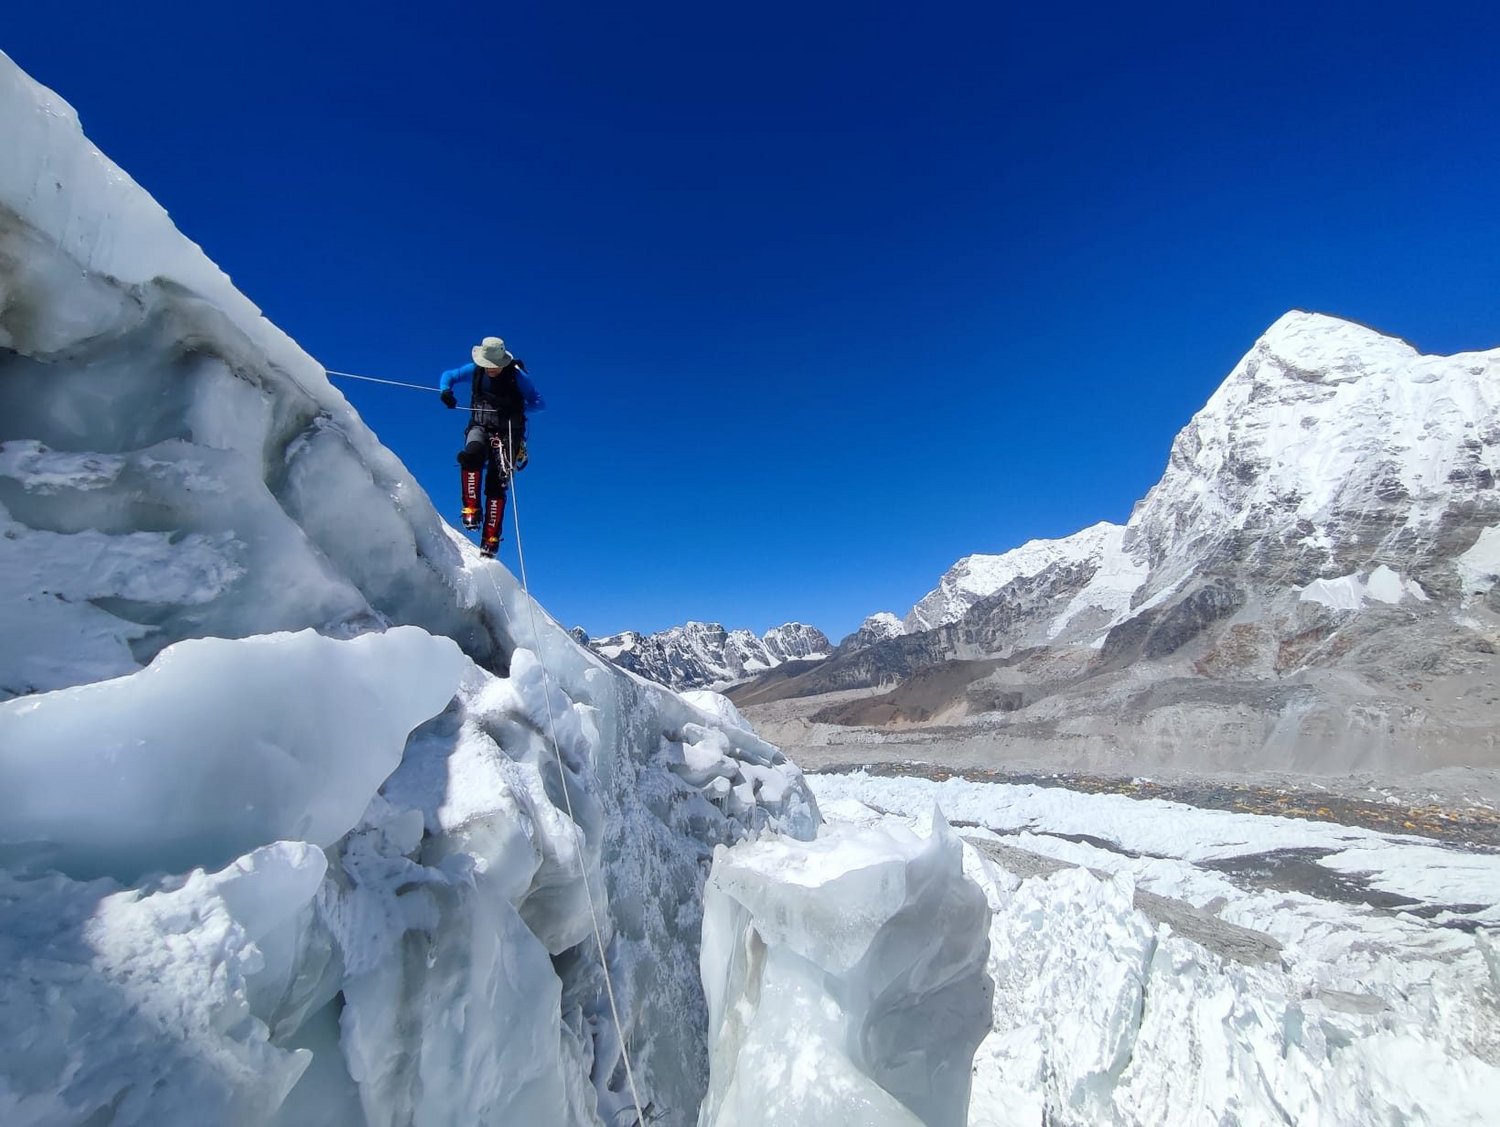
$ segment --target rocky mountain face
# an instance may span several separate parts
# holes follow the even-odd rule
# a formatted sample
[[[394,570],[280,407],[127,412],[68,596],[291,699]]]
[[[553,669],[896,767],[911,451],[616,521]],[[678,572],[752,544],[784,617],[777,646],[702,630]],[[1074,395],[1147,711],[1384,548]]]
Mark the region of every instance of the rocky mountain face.
[[[1403,342],[1331,317],[1294,311],[1273,324],[1175,440],[1165,472],[1123,526],[1099,524],[1060,541],[1035,541],[1000,556],[967,556],[907,616],[912,632],[885,640],[851,635],[825,663],[778,686],[777,697],[897,685],[878,705],[843,701],[818,720],[847,724],[950,723],[985,735],[994,747],[1070,749],[1092,764],[1135,750],[1235,765],[1251,758],[1337,767],[1374,762],[1426,765],[1492,756],[1490,730],[1500,716],[1500,669],[1493,654],[1500,637],[1500,493],[1500,351],[1425,357]]]
[[[768,656],[780,662],[824,656],[832,649],[831,641],[817,628],[801,623],[792,622],[770,629],[760,640]]]
[[[623,668],[678,690],[702,688],[740,680],[774,668],[787,662],[824,656],[834,648],[827,637],[814,627],[794,622],[775,627],[758,637],[747,629],[727,630],[719,623],[692,622],[650,635],[629,631],[594,639],[577,629],[573,637]]]

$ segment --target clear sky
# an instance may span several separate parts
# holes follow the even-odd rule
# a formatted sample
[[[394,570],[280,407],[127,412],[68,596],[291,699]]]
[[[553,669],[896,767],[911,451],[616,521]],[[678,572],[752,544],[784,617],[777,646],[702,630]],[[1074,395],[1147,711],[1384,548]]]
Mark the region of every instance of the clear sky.
[[[1161,472],[1171,440],[1268,324],[1294,306],[1352,317],[1438,353],[1500,346],[1500,5],[1489,3],[1051,4],[908,2],[193,4],[91,2],[11,5],[0,28],[0,48],[77,107],[89,136],[148,189],[256,303],[327,367],[399,380],[432,381],[492,332],[524,359],[551,406],[532,426],[533,465],[519,479],[532,590],[560,620],[597,634],[705,618],[757,630],[798,618],[839,638],[877,609],[904,614],[957,558],[1123,519]],[[343,392],[456,521],[460,416],[413,391],[342,382]]]

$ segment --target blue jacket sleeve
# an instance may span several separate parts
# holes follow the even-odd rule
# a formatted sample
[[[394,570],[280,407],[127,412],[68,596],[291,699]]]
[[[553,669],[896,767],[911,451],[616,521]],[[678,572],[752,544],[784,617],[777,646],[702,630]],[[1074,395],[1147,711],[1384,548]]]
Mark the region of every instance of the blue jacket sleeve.
[[[445,371],[441,374],[439,385],[439,391],[446,391],[451,390],[455,383],[461,381],[471,381],[476,367],[472,361],[456,368]]]
[[[545,401],[529,378],[525,373],[518,371],[516,375],[518,386],[522,394],[528,412],[540,411],[545,409]]]

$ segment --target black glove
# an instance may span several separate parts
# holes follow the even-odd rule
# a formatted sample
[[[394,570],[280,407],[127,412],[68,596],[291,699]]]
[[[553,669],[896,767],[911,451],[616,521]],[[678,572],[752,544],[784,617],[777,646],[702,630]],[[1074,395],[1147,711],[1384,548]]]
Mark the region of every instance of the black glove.
[[[441,392],[440,398],[442,403],[448,408],[452,409],[456,407],[457,403],[456,397],[450,388]]]

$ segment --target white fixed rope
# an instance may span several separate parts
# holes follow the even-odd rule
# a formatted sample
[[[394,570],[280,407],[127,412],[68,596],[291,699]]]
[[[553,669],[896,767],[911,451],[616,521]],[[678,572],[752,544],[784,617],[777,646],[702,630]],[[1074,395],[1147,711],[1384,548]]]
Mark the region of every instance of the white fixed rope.
[[[538,635],[534,600],[530,597],[520,525],[518,498],[513,467],[505,464],[511,495],[513,533],[515,537],[523,590],[529,611],[532,640],[543,677],[544,700],[547,712],[549,736],[559,771],[559,780],[580,863],[580,874],[585,890],[593,932],[604,976],[609,1007],[619,1036],[620,1050],[638,1123],[642,1127],[647,1123],[638,1091],[614,988],[598,914],[584,862],[585,844],[572,805],[567,783],[568,773],[561,755],[550,698],[550,679]],[[504,599],[492,572],[489,576],[503,612],[510,618]],[[502,448],[508,461],[508,448]]]
[[[412,389],[429,392],[434,392],[438,390],[435,386],[421,385],[378,378],[346,372],[324,369],[326,375]]]

